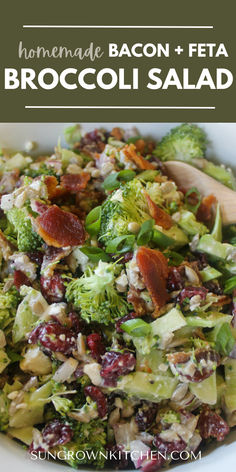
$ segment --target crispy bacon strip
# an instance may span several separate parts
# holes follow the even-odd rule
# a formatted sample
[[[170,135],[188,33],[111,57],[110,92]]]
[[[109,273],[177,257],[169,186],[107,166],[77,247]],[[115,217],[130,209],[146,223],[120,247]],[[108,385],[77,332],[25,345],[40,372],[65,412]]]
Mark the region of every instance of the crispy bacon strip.
[[[71,193],[76,193],[80,191],[85,189],[89,180],[90,180],[91,175],[87,172],[83,172],[79,174],[66,174],[61,177],[60,182],[61,186],[65,189]]]
[[[155,202],[151,199],[147,192],[145,190],[145,195],[147,202],[149,210],[150,216],[154,219],[156,224],[167,230],[171,228],[173,224],[172,217],[163,210],[157,206]]]
[[[116,139],[120,141],[123,140],[124,134],[124,132],[122,132],[121,128],[117,127],[114,127],[111,132],[110,134]]]
[[[48,195],[48,199],[51,200],[55,198],[59,197],[65,194],[65,189],[60,186],[56,177],[54,176],[46,176],[44,181],[47,187]]]
[[[147,248],[142,246],[139,249],[137,253],[136,260],[140,271],[143,277],[146,286],[151,296],[153,302],[157,310],[158,310],[164,306],[168,298],[168,294],[167,292],[166,285],[168,274],[168,265],[167,260],[163,254],[160,251]]]
[[[203,198],[200,206],[197,213],[197,219],[201,221],[206,223],[210,221],[212,216],[212,208],[217,202],[217,200],[215,196],[211,194]]]
[[[147,160],[140,155],[137,154],[135,145],[133,143],[129,145],[126,145],[124,148],[124,153],[128,160],[130,160],[134,162],[138,168],[143,170],[150,169],[155,169],[155,166]]]
[[[62,210],[56,205],[52,205],[48,210],[41,215],[37,217],[35,221],[36,225],[37,232],[48,245],[59,248],[61,247],[76,246],[84,243],[85,238],[85,234],[83,226],[78,217],[70,212],[66,212]]]

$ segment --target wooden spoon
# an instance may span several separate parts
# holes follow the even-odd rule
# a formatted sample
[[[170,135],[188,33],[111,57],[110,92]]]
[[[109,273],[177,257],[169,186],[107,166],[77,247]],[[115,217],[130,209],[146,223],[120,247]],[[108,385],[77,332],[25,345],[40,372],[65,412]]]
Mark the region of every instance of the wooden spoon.
[[[179,161],[167,161],[164,165],[168,176],[174,180],[180,188],[181,187],[187,190],[195,186],[204,197],[212,193],[216,197],[220,205],[221,209],[222,221],[224,225],[236,223],[236,192],[230,189],[216,180],[190,165]]]

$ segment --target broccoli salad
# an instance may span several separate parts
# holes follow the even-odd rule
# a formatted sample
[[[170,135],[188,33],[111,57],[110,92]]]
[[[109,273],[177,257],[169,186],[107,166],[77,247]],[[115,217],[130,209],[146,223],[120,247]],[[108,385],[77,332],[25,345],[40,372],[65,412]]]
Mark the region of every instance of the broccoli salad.
[[[0,155],[0,254],[1,270],[0,293],[0,430],[23,445],[35,457],[42,455],[64,461],[74,468],[86,465],[98,468],[140,469],[144,472],[154,472],[166,466],[183,451],[196,454],[210,441],[223,441],[236,421],[236,226],[222,227],[220,207],[214,194],[202,198],[196,186],[190,189],[179,188],[165,173],[165,160],[182,160],[200,169],[234,190],[236,182],[231,170],[206,160],[207,139],[203,130],[195,125],[183,124],[171,130],[159,143],[141,137],[136,129],[126,130],[115,128],[110,132],[98,129],[83,135],[78,124],[65,130],[65,137],[68,145],[65,149],[58,143],[53,154],[34,158],[21,153],[9,154],[3,149]]]

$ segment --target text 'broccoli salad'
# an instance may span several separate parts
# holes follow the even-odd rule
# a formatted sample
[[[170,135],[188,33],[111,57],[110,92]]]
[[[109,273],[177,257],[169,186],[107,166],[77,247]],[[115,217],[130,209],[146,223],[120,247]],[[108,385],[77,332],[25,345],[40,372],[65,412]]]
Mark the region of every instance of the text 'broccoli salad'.
[[[205,158],[206,136],[196,125],[184,124],[174,129],[158,143],[141,138],[136,130],[125,131],[116,127],[110,132],[96,130],[82,136],[78,125],[66,130],[67,149],[57,146],[54,154],[33,159],[20,153],[9,155],[3,149],[0,156],[0,255],[1,269],[0,292],[0,430],[24,445],[36,457],[44,453],[52,453],[76,469],[84,464],[100,469],[106,466],[124,469],[136,468],[146,472],[154,472],[171,462],[173,452],[180,454],[184,451],[197,454],[209,440],[222,441],[236,422],[236,226],[222,228],[220,208],[214,195],[202,198],[197,188],[181,189],[166,176],[164,161],[177,159],[190,163],[235,190],[235,178],[230,170],[212,163]]]

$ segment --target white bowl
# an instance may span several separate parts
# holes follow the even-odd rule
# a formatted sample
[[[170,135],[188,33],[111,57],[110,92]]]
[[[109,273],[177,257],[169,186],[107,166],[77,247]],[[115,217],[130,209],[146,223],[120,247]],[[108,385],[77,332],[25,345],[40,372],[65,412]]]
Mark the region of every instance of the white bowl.
[[[0,123],[0,147],[18,150],[24,150],[25,146],[28,141],[33,141],[37,143],[36,153],[52,151],[60,135],[62,144],[64,143],[63,134],[64,128],[71,124],[53,123]],[[201,466],[201,472],[220,472],[224,469],[230,472],[235,470],[235,448],[236,432],[234,429],[223,443],[214,442],[205,452],[203,451],[201,460],[171,466],[171,471],[186,472],[197,472]],[[65,472],[71,471],[70,467],[56,463],[43,461],[32,461],[25,450],[13,441],[2,434],[0,436],[0,461],[2,465],[0,469],[5,471],[9,468],[18,472],[31,472],[34,470],[37,472]],[[230,166],[236,169],[236,123],[198,123],[206,130],[209,140],[208,156],[219,162]],[[120,126],[126,129],[135,126],[139,129],[141,135],[147,135],[159,139],[178,123],[101,123],[84,123],[82,126],[85,131],[89,131],[97,127],[103,127],[109,130],[114,126]],[[81,467],[80,470],[82,472],[89,469]]]

